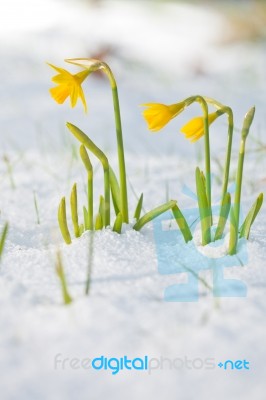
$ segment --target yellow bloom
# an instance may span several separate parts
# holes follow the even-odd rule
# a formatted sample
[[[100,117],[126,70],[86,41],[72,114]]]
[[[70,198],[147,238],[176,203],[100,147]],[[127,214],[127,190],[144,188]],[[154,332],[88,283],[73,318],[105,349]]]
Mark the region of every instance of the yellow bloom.
[[[189,141],[194,142],[200,139],[204,134],[204,118],[202,117],[195,117],[186,124],[181,128],[181,132],[185,135],[186,139],[191,140]],[[208,115],[208,121],[209,125],[216,120],[216,118],[220,115],[216,112],[215,112]]]
[[[55,83],[59,85],[50,89],[50,93],[53,98],[57,103],[61,104],[65,101],[67,97],[70,97],[70,103],[73,108],[76,104],[79,97],[83,104],[85,112],[87,111],[87,107],[85,98],[83,90],[81,86],[82,83],[90,73],[88,70],[82,71],[74,75],[62,68],[60,68],[48,63],[49,67],[50,66],[59,73],[53,77],[52,80]]]
[[[175,117],[184,110],[185,106],[185,102],[182,102],[170,105],[166,105],[158,103],[149,103],[142,105],[149,108],[144,110],[142,114],[146,121],[148,125],[148,129],[152,131],[157,131],[163,128],[169,121]]]

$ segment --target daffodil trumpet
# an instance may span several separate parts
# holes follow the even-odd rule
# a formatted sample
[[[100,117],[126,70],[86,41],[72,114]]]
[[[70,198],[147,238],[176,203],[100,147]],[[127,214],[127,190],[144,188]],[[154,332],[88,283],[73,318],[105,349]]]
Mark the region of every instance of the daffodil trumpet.
[[[178,115],[184,110],[186,106],[186,102],[182,100],[182,102],[170,105],[166,105],[159,103],[146,103],[141,105],[147,108],[142,113],[148,125],[148,129],[155,132],[163,128],[170,120],[174,118]]]
[[[110,68],[106,63],[99,60],[91,59],[82,59],[77,58],[73,59],[66,59],[65,61],[72,64],[78,65],[84,69],[83,73],[87,72],[88,74],[94,72],[98,70],[102,70],[107,76],[111,85],[113,101],[115,120],[116,129],[117,145],[118,158],[119,168],[120,186],[121,192],[121,211],[123,219],[123,222],[128,223],[128,208],[127,189],[126,170],[125,161],[123,140],[121,119],[118,92],[116,81],[114,76]]]

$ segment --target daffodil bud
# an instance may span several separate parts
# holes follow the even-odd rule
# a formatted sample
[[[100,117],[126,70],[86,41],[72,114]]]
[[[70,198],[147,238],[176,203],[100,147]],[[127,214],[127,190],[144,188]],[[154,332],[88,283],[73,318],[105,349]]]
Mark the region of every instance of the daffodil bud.
[[[241,134],[243,139],[246,139],[247,135],[248,137],[249,130],[253,120],[255,112],[255,107],[252,107],[246,114],[244,118],[243,126]]]

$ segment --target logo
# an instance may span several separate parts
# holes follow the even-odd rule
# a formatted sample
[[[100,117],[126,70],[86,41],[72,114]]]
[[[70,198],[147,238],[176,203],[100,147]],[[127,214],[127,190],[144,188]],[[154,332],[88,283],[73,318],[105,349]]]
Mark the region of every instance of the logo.
[[[190,208],[183,211],[182,212],[187,221],[194,238],[186,244],[171,211],[168,211],[153,220],[154,238],[158,263],[158,272],[163,275],[171,275],[182,274],[186,276],[186,283],[177,283],[165,288],[164,293],[164,300],[170,302],[195,302],[199,300],[199,283],[201,282],[208,290],[212,292],[214,297],[246,297],[247,293],[247,287],[245,283],[239,279],[233,278],[226,278],[225,275],[229,267],[233,276],[234,267],[247,265],[248,259],[245,239],[240,239],[238,245],[238,251],[236,255],[231,256],[227,255],[229,239],[229,233],[222,239],[211,243],[205,246],[201,246],[201,240],[200,217],[198,208]],[[200,277],[200,273],[206,271],[211,271],[212,275],[212,284],[210,284]],[[218,218],[220,210],[220,206],[214,206],[212,210],[214,222]]]
[[[229,359],[222,363],[223,362],[219,362],[218,367],[225,370],[245,370],[249,370],[250,368],[250,362],[244,359],[245,360],[239,360],[233,361]]]

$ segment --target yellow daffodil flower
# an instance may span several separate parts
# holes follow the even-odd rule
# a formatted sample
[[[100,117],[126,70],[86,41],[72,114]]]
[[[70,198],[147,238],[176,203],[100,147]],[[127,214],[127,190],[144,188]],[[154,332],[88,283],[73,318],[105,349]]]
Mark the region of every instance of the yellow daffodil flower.
[[[62,68],[60,68],[48,63],[49,66],[56,70],[59,73],[53,77],[52,80],[55,83],[59,85],[50,89],[50,93],[53,98],[57,103],[61,104],[65,101],[67,97],[70,97],[70,103],[73,108],[76,104],[79,97],[83,104],[85,112],[87,111],[87,107],[85,98],[83,90],[81,86],[82,83],[90,73],[90,71],[86,70],[80,72],[74,75]]]
[[[181,128],[181,132],[185,135],[186,139],[191,140],[189,141],[194,142],[200,139],[204,134],[204,118],[202,117],[195,117],[186,124]],[[215,112],[208,115],[208,121],[209,125],[216,120],[216,119],[219,115],[219,113]]]
[[[182,102],[170,105],[166,105],[158,103],[147,103],[142,105],[149,108],[144,110],[142,114],[148,125],[148,129],[152,131],[157,131],[163,128],[168,122],[179,114],[184,110],[185,106],[185,102]]]

